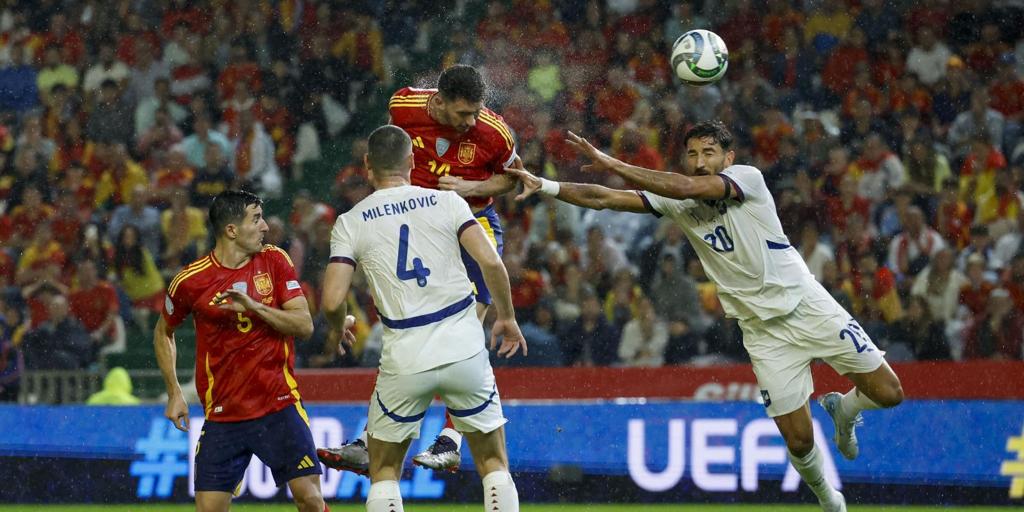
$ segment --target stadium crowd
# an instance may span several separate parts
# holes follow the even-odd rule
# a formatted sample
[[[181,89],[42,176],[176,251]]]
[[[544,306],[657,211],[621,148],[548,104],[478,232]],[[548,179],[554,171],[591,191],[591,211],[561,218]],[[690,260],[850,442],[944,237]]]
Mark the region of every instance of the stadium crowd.
[[[519,153],[528,169],[548,177],[629,187],[613,177],[584,174],[564,139],[566,129],[588,136],[630,164],[681,172],[682,136],[694,122],[718,117],[736,134],[737,162],[758,166],[772,190],[785,230],[817,278],[856,317],[891,360],[1021,358],[1024,341],[1024,80],[1024,11],[1013,2],[889,2],[881,0],[674,2],[647,0],[399,0],[387,2],[280,0],[89,0],[7,1],[0,17],[0,401],[16,397],[18,377],[25,369],[91,369],[132,343],[149,344],[148,331],[162,306],[165,286],[176,271],[210,248],[204,208],[214,194],[241,186],[286,205],[269,218],[268,240],[290,252],[315,312],[333,219],[371,191],[361,162],[368,130],[386,121],[386,98],[403,85],[431,86],[439,71],[456,62],[478,66],[490,83],[489,107],[502,114],[516,133]],[[505,230],[504,256],[530,355],[512,365],[624,365],[713,364],[746,358],[737,324],[724,316],[712,286],[679,229],[652,216],[584,210],[541,196],[519,204],[510,195],[496,199]],[[699,88],[679,85],[667,62],[673,40],[692,28],[712,28],[730,47],[729,72],[719,84]],[[300,344],[300,367],[376,365],[381,327],[364,290],[350,299],[358,318],[356,349],[342,357],[325,348],[326,324],[320,314],[313,340]],[[310,171],[324,162],[337,172],[333,188],[305,188]],[[350,161],[332,161],[327,147],[351,147]]]

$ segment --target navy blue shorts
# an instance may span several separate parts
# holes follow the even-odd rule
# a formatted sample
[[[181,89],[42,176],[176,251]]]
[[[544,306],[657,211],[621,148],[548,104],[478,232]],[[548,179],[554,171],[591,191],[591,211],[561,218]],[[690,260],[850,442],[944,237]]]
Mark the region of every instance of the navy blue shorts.
[[[305,411],[300,401],[277,412],[255,419],[238,422],[223,423],[206,421],[196,447],[195,466],[195,491],[212,491],[235,492],[254,453],[271,471],[276,484],[280,486],[297,477],[322,474]]]
[[[496,248],[499,255],[503,255],[503,233],[501,225],[493,204],[474,214],[476,219]],[[462,259],[467,270],[468,277],[474,286],[474,293],[477,302],[490,305],[492,301],[491,294],[485,283],[481,269],[475,260],[462,247],[461,252]]]

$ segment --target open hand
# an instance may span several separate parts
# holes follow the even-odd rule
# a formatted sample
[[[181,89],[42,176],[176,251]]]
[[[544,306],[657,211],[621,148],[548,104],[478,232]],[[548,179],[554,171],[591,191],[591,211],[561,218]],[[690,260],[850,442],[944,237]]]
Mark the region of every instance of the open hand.
[[[503,337],[500,347],[497,353],[499,357],[511,358],[521,347],[523,356],[527,356],[527,343],[518,325],[514,319],[504,320],[499,319],[495,321],[492,330],[490,349],[493,350],[497,345],[499,336]]]
[[[585,139],[569,131],[566,140],[580,155],[586,157],[592,163],[581,166],[581,170],[586,172],[597,171],[609,171],[613,170],[617,160],[611,156],[599,150],[592,145]]]
[[[516,177],[523,185],[523,192],[514,197],[516,201],[521,201],[525,199],[539,191],[541,187],[541,179],[524,169],[512,168],[505,168],[506,173]]]

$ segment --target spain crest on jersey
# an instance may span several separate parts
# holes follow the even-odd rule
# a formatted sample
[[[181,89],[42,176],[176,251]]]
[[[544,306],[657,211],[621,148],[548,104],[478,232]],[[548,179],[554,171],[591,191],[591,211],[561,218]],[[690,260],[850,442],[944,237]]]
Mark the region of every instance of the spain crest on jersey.
[[[467,142],[461,142],[458,151],[458,159],[460,163],[467,165],[471,164],[475,158],[476,144]]]
[[[254,284],[258,293],[265,296],[270,294],[273,290],[273,285],[271,277],[268,273],[262,273],[254,276]]]

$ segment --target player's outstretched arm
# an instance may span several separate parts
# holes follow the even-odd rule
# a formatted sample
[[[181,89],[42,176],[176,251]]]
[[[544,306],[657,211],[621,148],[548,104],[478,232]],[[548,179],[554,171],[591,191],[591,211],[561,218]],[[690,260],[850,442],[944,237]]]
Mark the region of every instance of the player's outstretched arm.
[[[350,330],[355,322],[355,318],[347,313],[347,304],[346,300],[351,286],[352,278],[355,268],[347,263],[332,262],[328,264],[324,278],[321,306],[329,325],[328,342],[342,355],[345,351],[343,345],[351,347],[355,340],[354,334]]]
[[[165,383],[168,396],[168,401],[165,411],[165,417],[171,421],[177,429],[188,432],[189,426],[188,408],[183,396],[182,391],[176,375],[176,346],[173,329],[169,327],[161,314],[154,329],[153,342],[159,368]]]
[[[582,166],[583,171],[610,171],[637,185],[642,189],[664,197],[675,199],[709,199],[716,200],[727,198],[728,190],[723,179],[717,175],[697,176],[688,176],[676,173],[658,171],[627,164],[597,149],[585,139],[569,131],[566,141],[583,156],[589,159],[592,163]]]
[[[303,295],[291,299],[284,303],[281,309],[271,307],[256,301],[247,294],[234,289],[228,289],[216,295],[214,301],[219,307],[240,313],[252,313],[258,316],[278,332],[287,336],[292,336],[302,339],[307,339],[313,334],[313,324],[307,301]]]
[[[494,246],[490,241],[479,224],[475,223],[463,230],[460,236],[460,243],[481,268],[485,283],[491,291],[496,308],[497,318],[492,328],[491,349],[495,347],[499,337],[503,337],[501,345],[498,351],[498,356],[511,357],[522,347],[523,355],[527,355],[527,343],[521,332],[516,320],[511,296],[509,278],[504,265]]]
[[[497,174],[485,180],[481,181],[467,180],[459,177],[451,176],[442,176],[437,183],[440,190],[448,190],[455,191],[460,197],[494,197],[503,195],[514,189],[516,185],[516,179],[504,174]]]
[[[598,185],[549,181],[534,175],[525,170],[506,168],[507,174],[514,176],[525,185],[523,192],[516,196],[516,200],[522,200],[538,192],[553,196],[562,201],[587,208],[599,210],[608,209],[637,213],[644,213],[648,211],[641,198],[635,191],[626,191],[613,189]]]

